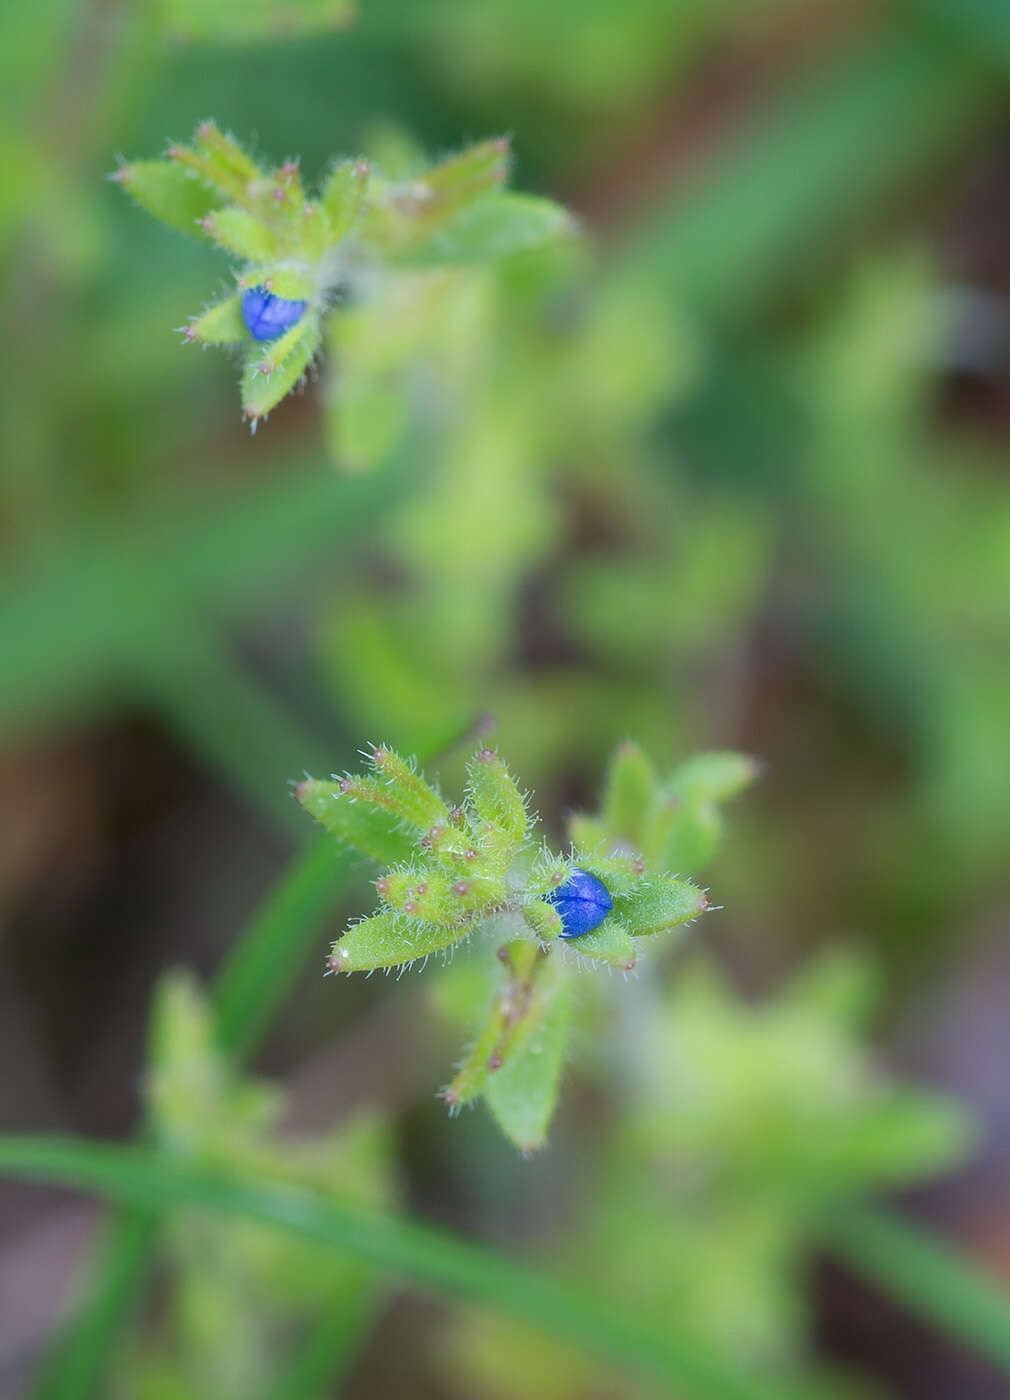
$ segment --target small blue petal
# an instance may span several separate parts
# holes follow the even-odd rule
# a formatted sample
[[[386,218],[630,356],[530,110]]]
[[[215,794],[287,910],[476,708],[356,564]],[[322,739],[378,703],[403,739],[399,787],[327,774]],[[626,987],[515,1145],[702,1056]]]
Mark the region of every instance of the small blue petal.
[[[245,325],[255,340],[261,342],[273,340],[282,334],[299,320],[306,310],[307,301],[286,299],[275,295],[262,286],[247,289],[242,298],[242,314]]]
[[[575,939],[589,932],[601,924],[613,907],[613,901],[607,888],[596,876],[580,868],[575,868],[565,882],[546,896],[547,901],[554,906],[561,918],[562,930],[560,937],[567,939]]]

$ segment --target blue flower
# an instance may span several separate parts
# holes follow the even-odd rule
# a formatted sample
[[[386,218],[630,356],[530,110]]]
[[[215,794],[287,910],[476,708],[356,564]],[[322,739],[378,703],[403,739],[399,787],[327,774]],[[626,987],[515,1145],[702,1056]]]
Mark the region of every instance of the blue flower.
[[[247,289],[242,298],[242,316],[247,329],[256,341],[263,342],[276,339],[298,321],[306,310],[307,301],[286,299],[275,295],[262,286]]]
[[[613,908],[613,901],[607,888],[596,876],[580,868],[574,868],[569,878],[561,885],[546,896],[547,901],[552,904],[560,916],[562,923],[561,938],[574,940],[596,928]]]

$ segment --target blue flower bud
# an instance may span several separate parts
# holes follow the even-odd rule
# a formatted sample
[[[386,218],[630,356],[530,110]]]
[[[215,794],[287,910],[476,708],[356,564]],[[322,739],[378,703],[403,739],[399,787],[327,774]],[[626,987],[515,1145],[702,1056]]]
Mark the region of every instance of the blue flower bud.
[[[307,301],[286,299],[275,295],[262,286],[247,289],[243,295],[241,305],[243,321],[253,338],[259,342],[269,341],[277,338],[297,322],[306,311]]]
[[[613,901],[605,885],[594,875],[580,868],[575,868],[565,882],[546,896],[547,901],[551,903],[560,915],[562,926],[561,938],[574,940],[596,928],[613,908]]]

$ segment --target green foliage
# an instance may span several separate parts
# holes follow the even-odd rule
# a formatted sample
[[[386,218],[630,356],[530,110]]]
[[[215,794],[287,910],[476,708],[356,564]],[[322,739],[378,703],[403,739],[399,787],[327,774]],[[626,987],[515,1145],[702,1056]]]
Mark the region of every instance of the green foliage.
[[[242,1221],[207,1222],[183,1210],[171,1219],[163,1240],[170,1271],[170,1294],[161,1327],[124,1349],[112,1391],[136,1397],[211,1393],[222,1398],[265,1394],[317,1331],[350,1311],[364,1324],[379,1302],[378,1290],[368,1267],[353,1256],[323,1253],[317,1247]],[[278,1134],[284,1098],[274,1086],[239,1076],[215,1045],[215,1016],[190,977],[177,973],[163,980],[154,1007],[147,1095],[151,1136],[159,1151],[178,1162],[212,1167],[250,1182],[311,1190],[320,1201],[354,1202],[371,1208],[389,1207],[393,1197],[389,1134],[377,1117],[365,1114],[334,1132],[304,1140]],[[339,1353],[327,1357],[334,1370],[339,1364]]]
[[[706,958],[697,960],[665,995],[652,987],[631,1012],[635,1028],[608,1048],[608,1059],[631,1054],[612,1076],[624,1100],[622,1119],[584,1196],[585,1204],[564,1239],[546,1246],[575,1275],[606,1278],[611,1291],[657,1325],[674,1315],[696,1342],[778,1376],[784,1390],[803,1373],[816,1394],[839,1398],[853,1393],[840,1375],[805,1371],[810,1325],[805,1303],[806,1252],[826,1234],[837,1239],[848,1202],[873,1187],[904,1185],[944,1170],[962,1158],[973,1138],[971,1120],[953,1101],[894,1083],[877,1066],[863,1044],[870,967],[855,956],[829,953],[801,972],[775,996],[757,1005],[744,1004]],[[453,1370],[473,1379],[495,1372],[495,1400],[524,1400],[539,1384],[520,1358],[536,1358],[535,1372],[551,1377],[549,1394],[577,1398],[585,1384],[582,1361],[501,1319],[475,1313],[448,1334],[445,1346]],[[874,1248],[869,1225],[850,1253]],[[643,1269],[643,1259],[663,1260],[662,1270]]]
[[[165,29],[171,38],[194,42],[242,42],[285,39],[300,35],[323,34],[343,26],[353,18],[354,8],[349,0],[216,0],[211,4],[198,0],[158,0]]]
[[[240,296],[230,296],[192,319],[183,332],[188,342],[243,345],[242,406],[252,427],[304,380],[320,349],[335,300],[366,297],[399,267],[436,268],[504,259],[550,243],[572,231],[568,214],[549,200],[508,193],[500,188],[507,175],[508,141],[485,141],[433,166],[412,171],[406,179],[388,179],[362,159],[335,162],[317,197],[304,189],[298,162],[289,160],[271,169],[257,162],[230,136],[209,120],[198,126],[191,145],[171,144],[163,160],[123,163],[112,177],[144,208],[174,229],[205,238],[239,261],[236,277],[240,290],[261,287],[281,298],[308,303],[298,322],[265,346],[256,342],[243,323]],[[282,23],[275,5],[246,13],[252,31],[272,20]],[[181,14],[174,16],[185,27],[189,8],[173,0]],[[332,21],[336,12],[330,7],[319,12]],[[314,8],[300,0],[310,19]]]
[[[811,909],[835,932],[856,928],[919,984],[952,947],[969,957],[973,916],[997,905],[1007,869],[1010,796],[1005,770],[1008,513],[999,416],[951,404],[949,370],[995,307],[952,287],[936,224],[956,227],[958,278],[988,281],[960,172],[989,166],[987,124],[999,113],[1007,21],[998,0],[872,8],[852,31],[836,5],[785,46],[779,2],[368,1],[355,26],[328,40],[347,6],[313,0],[162,0],[150,7],[59,4],[13,7],[5,28],[0,183],[5,318],[18,345],[0,383],[0,501],[7,572],[0,604],[4,731],[38,748],[142,712],[288,840],[306,825],[283,785],[367,724],[413,752],[419,723],[436,731],[491,708],[552,822],[621,732],[640,735],[657,762],[625,752],[600,813],[579,815],[580,861],[620,884],[638,853],[697,878],[719,839],[721,797],[671,756],[749,736],[775,775],[712,880],[729,909],[725,945],[767,978],[812,937]],[[689,970],[668,999],[648,979],[574,978],[579,966],[617,968],[650,944],[644,899],[560,957],[547,882],[568,860],[525,850],[513,868],[529,895],[505,964],[488,929],[431,987],[473,1045],[467,1102],[482,1097],[522,1145],[542,1139],[556,1098],[567,1028],[593,1085],[591,1141],[580,1139],[578,1104],[555,1142],[567,1207],[543,1251],[575,1272],[605,1277],[647,1321],[644,1336],[608,1303],[589,1308],[487,1259],[453,1286],[649,1374],[670,1394],[782,1394],[809,1354],[801,1255],[814,1239],[1005,1366],[1004,1302],[956,1259],[848,1200],[954,1156],[957,1116],[875,1073],[851,1018],[875,979],[852,961],[811,966],[808,986],[749,1008],[710,972]],[[218,1043],[247,1055],[291,997],[304,956],[362,851],[382,866],[411,866],[419,830],[385,809],[308,782],[300,791],[348,850],[319,846],[297,861],[227,968],[216,995]],[[245,207],[252,162],[208,130],[186,158],[126,165],[122,178],[165,224],[195,235],[188,247],[137,216],[99,179],[110,157],[191,123],[194,105],[307,157],[335,255],[351,268],[279,352],[250,346],[238,293],[263,275],[293,297],[313,288],[284,258],[281,218]],[[185,331],[194,344],[236,346],[247,407],[260,414],[325,354],[324,431],[330,457],[349,471],[384,465],[368,484],[330,481],[317,455],[277,441],[239,452],[223,413],[223,357],[179,354],[164,331],[211,289],[216,249],[237,262],[236,277]],[[478,1329],[452,1325],[455,1388],[468,1395],[580,1396],[608,1385],[593,1363],[495,1318]],[[106,1308],[51,1393],[66,1400],[107,1385],[100,1356],[140,1288],[132,1260],[150,1253],[153,1226],[131,1215],[99,1265]],[[529,188],[563,189],[607,237],[595,266],[558,207],[501,189],[502,151],[485,142],[432,178],[406,136],[371,129],[392,113],[435,149],[461,131],[513,130]],[[215,1186],[159,1149],[131,1159],[133,1197],[188,1214]],[[454,1243],[383,1220],[358,1242],[371,1259],[395,1238],[399,1268],[443,1289]],[[222,1190],[235,1209],[303,1222],[287,1182],[245,1194],[243,1163]],[[236,662],[224,620],[260,647],[284,631],[283,676],[266,686]],[[493,1152],[452,1141],[480,1213]],[[156,1386],[165,1338],[198,1331],[158,1316],[144,1383]],[[317,1033],[310,993],[292,1007],[285,1050]],[[347,1250],[348,1218],[315,1202],[311,1227]],[[662,1093],[671,1051],[685,1045],[685,1110]],[[205,1365],[242,1367],[245,1336],[229,1326]],[[501,1071],[488,1070],[511,1003],[526,1000]],[[259,164],[293,202],[310,201],[297,170]],[[334,710],[326,714],[302,652],[316,645]],[[317,1351],[310,1337],[289,1377],[290,1395],[315,1393],[300,1377]],[[28,834],[45,793],[18,788]],[[325,1312],[315,1336],[332,1338],[352,1311]],[[332,138],[370,159],[325,164]],[[219,1319],[215,1299],[195,1291],[210,1336]],[[777,1105],[749,1063],[784,1081]],[[998,391],[1000,359],[969,373]],[[724,1071],[714,1090],[702,1072],[706,1055]],[[287,689],[312,725],[279,702]]]
[[[757,764],[747,756],[730,753],[705,753],[685,762],[661,780],[638,744],[626,743],[617,748],[609,770],[600,816],[575,814],[569,823],[573,840],[582,845],[638,854],[657,868],[697,871],[704,867],[715,853],[722,831],[719,804],[732,798],[757,776]]]
[[[578,1283],[560,1282],[452,1234],[364,1209],[354,1203],[321,1199],[318,1191],[251,1182],[226,1171],[201,1169],[145,1149],[56,1137],[0,1137],[0,1171],[93,1191],[159,1212],[189,1207],[217,1218],[267,1225],[299,1242],[308,1242],[328,1252],[348,1253],[444,1295],[492,1306],[590,1354],[607,1360],[667,1392],[681,1389],[709,1400],[813,1400],[804,1387],[781,1388],[698,1346],[682,1332],[676,1317],[666,1317],[658,1329],[615,1307],[613,1301]]]
[[[638,964],[639,941],[686,925],[710,906],[705,893],[687,881],[674,878],[643,857],[573,847],[570,856],[529,852],[534,824],[526,798],[496,750],[481,746],[467,764],[468,783],[463,804],[451,808],[411,765],[385,745],[370,750],[371,774],[323,781],[308,778],[295,788],[299,802],[329,831],[371,858],[385,861],[391,851],[401,857],[374,881],[383,906],[378,913],[355,924],[334,943],[327,967],[332,973],[408,967],[432,954],[449,952],[466,940],[499,940],[500,977],[485,1020],[443,1098],[453,1112],[483,1096],[502,1129],[524,1153],[542,1146],[556,1105],[572,1014],[572,968],[597,962],[629,972]],[[604,881],[614,905],[598,927],[570,942],[562,937],[562,920],[548,898],[579,867]],[[734,756],[726,756],[695,784],[705,801],[727,795],[733,785],[723,772]],[[626,749],[613,765],[607,803],[628,761]]]

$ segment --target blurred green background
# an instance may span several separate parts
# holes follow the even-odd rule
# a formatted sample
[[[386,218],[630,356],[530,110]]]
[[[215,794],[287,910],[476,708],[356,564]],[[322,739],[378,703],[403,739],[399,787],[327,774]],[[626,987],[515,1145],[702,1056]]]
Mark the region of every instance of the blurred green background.
[[[850,4],[780,0],[472,0],[220,3],[41,0],[6,11],[0,31],[0,231],[5,352],[0,380],[0,1045],[4,1128],[122,1138],[153,1113],[172,1151],[219,1151],[238,1166],[402,1209],[608,1288],[637,1315],[677,1326],[735,1366],[804,1382],[808,1394],[1000,1397],[1007,1378],[832,1260],[809,1221],[845,1196],[906,1185],[944,1157],[892,1118],[861,1135],[860,1098],[886,1072],[960,1097],[978,1125],[960,1166],[902,1201],[1010,1281],[1010,932],[1010,10],[998,0]],[[700,748],[736,748],[762,760],[762,779],[727,810],[724,841],[703,875],[721,909],[702,925],[703,966],[660,959],[653,982],[609,988],[610,1009],[585,1025],[548,1150],[524,1163],[479,1111],[449,1124],[433,1093],[456,1051],[434,971],[397,983],[319,977],[328,940],[369,903],[365,866],[345,870],[284,967],[257,1063],[288,1095],[228,1079],[194,978],[209,979],[311,831],[289,795],[290,780],[349,767],[366,738],[399,744],[455,785],[470,727],[489,725],[557,840],[572,808],[592,808],[614,744],[636,738],[664,769]],[[320,374],[249,437],[227,354],[181,345],[173,329],[228,285],[224,258],[157,225],[105,179],[118,157],[154,156],[209,115],[273,161],[296,155],[312,179],[333,155],[365,153],[385,167],[510,132],[517,187],[562,199],[582,221],[576,243],[429,284],[381,284],[369,304],[337,316]],[[115,1326],[94,1394],[152,1397],[315,1396],[607,1397],[651,1392],[519,1323],[389,1290],[359,1259],[323,1257],[244,1224],[211,1229],[176,1214],[126,1326]],[[97,1208],[87,1200],[6,1182],[0,1194],[0,1395],[84,1394],[85,1362],[51,1370],[65,1321],[94,1287]]]

